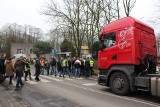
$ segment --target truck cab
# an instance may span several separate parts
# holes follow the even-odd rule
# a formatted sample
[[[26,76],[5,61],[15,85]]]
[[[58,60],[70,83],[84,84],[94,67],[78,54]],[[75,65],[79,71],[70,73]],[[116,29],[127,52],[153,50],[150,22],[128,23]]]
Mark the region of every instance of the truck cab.
[[[156,46],[156,38],[154,33],[154,29],[149,26],[146,24],[134,18],[130,17],[126,17],[121,19],[120,19],[113,22],[105,26],[100,33],[100,38],[99,36],[100,44],[100,50],[98,54],[98,67],[100,71],[98,77],[98,83],[101,85],[105,85],[111,88],[112,91],[117,94],[121,95],[125,95],[132,91],[132,92],[138,89],[145,90],[150,90],[150,86],[151,76],[152,74],[156,74],[157,51]]]

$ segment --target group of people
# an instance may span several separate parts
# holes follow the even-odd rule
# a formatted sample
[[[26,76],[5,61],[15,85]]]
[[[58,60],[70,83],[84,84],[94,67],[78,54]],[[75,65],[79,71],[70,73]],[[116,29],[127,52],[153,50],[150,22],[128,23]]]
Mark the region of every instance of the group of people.
[[[44,75],[45,71],[47,71],[47,75],[53,75],[57,76],[58,75],[64,78],[66,74],[67,75],[70,77],[75,77],[75,78],[83,76],[86,77],[92,76],[94,72],[94,70],[93,72],[94,62],[92,58],[82,58],[84,59],[77,57],[77,58],[75,57],[71,59],[70,57],[61,58],[57,58],[53,56],[52,57],[50,61],[45,60],[43,57],[39,57],[37,54],[37,58],[33,61],[33,63],[35,67],[35,79],[36,81],[40,81],[39,77],[40,73],[42,75]],[[27,81],[28,81],[28,77],[29,75],[29,79],[32,80],[31,75],[30,66],[31,64],[29,60],[22,56],[21,57],[14,60],[10,57],[6,57],[5,53],[0,56],[0,83],[4,81],[7,78],[9,78],[9,84],[12,84],[12,79],[14,76],[14,74],[16,79],[17,77],[16,89],[14,90],[18,90],[21,86],[25,85],[24,84],[21,79],[24,74],[24,80]]]
[[[14,76],[15,73],[16,75],[17,81],[16,85],[16,89],[14,90],[17,90],[21,87],[19,86],[23,86],[25,84],[23,83],[22,82],[21,77],[23,76],[24,68],[25,68],[26,60],[24,57],[19,57],[21,58],[16,59],[16,61],[11,60],[14,58],[12,58],[7,56],[6,58],[6,54],[2,54],[0,58],[0,74],[1,82],[2,82],[7,78],[9,77],[9,84],[12,84],[12,79]]]
[[[16,90],[19,90],[22,85],[23,87],[24,83],[22,81],[22,79],[21,79],[24,74],[24,80],[27,81],[27,78],[29,74],[29,79],[32,80],[31,76],[30,67],[30,63],[29,59],[26,59],[26,58],[22,56],[19,58],[15,59],[11,57],[9,57],[4,54],[3,53],[0,57],[0,83],[1,83],[7,78],[9,78],[9,84],[12,84],[12,80],[15,75],[15,78],[17,78],[16,87],[15,91]]]
[[[40,59],[40,70],[39,70],[42,76],[43,74],[44,76],[44,72],[46,68],[47,74],[48,75],[55,75],[55,76],[59,75],[61,77],[63,76],[64,79],[65,75],[68,75],[70,78],[71,76],[76,78],[77,77],[83,76],[86,77],[92,76],[94,72],[93,70],[94,64],[94,60],[91,58],[81,58],[77,57],[77,58],[75,57],[71,59],[70,57],[64,57],[66,58],[60,57],[62,58],[57,58],[53,56],[52,55],[52,59],[49,61],[45,61],[44,58],[40,58],[39,61]],[[35,67],[36,69],[36,66]]]

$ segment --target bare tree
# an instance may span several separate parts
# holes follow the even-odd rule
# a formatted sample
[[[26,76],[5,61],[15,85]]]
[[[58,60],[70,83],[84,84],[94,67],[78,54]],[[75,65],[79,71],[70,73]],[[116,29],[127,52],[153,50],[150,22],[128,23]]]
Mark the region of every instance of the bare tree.
[[[56,30],[58,25],[60,29],[59,28],[60,33],[58,34],[63,35],[64,40],[65,39],[69,39],[67,40],[73,43],[77,51],[78,56],[79,56],[81,48],[82,45],[86,44],[89,48],[90,52],[92,52],[92,48],[93,42],[97,40],[98,38],[99,33],[104,25],[122,17],[124,17],[122,13],[127,13],[128,16],[130,12],[134,5],[135,1],[131,0],[130,1],[126,0],[120,1],[122,0],[63,0],[64,4],[63,7],[61,3],[61,7],[56,1],[57,0],[49,0],[46,4],[42,13],[43,14],[47,16],[54,22],[51,23],[54,23],[56,28],[55,28]],[[124,6],[125,10],[126,11],[122,12],[122,6]],[[53,35],[53,36],[58,37],[57,35]]]
[[[37,35],[36,39],[38,40],[37,38],[42,36],[42,32],[41,29],[37,28],[35,28],[29,25],[24,25],[26,26],[19,25],[15,23],[12,24],[7,24],[4,26],[3,27],[0,31],[0,39],[1,37],[0,46],[0,51],[3,52],[10,53],[10,49],[11,43],[34,43],[37,41],[34,41],[34,37],[33,33],[32,36],[29,32],[29,29],[30,27],[35,29],[33,29],[36,33],[37,31]]]
[[[129,16],[131,11],[134,6],[134,5],[136,2],[136,0],[123,0],[123,4],[126,16]]]

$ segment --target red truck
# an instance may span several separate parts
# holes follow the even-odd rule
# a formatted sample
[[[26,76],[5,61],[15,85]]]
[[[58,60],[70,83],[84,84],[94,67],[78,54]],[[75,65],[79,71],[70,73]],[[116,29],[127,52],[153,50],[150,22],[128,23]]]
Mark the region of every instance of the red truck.
[[[154,29],[152,28],[146,24],[134,18],[130,17],[127,17],[120,19],[113,22],[105,26],[102,30],[99,37],[100,43],[100,50],[98,53],[98,67],[100,71],[98,75],[98,84],[103,85],[110,87],[112,91],[116,94],[121,95],[126,95],[137,90],[147,91],[151,92],[152,95],[156,96],[160,96],[160,75],[156,73],[157,55],[156,42],[156,38],[154,33]]]

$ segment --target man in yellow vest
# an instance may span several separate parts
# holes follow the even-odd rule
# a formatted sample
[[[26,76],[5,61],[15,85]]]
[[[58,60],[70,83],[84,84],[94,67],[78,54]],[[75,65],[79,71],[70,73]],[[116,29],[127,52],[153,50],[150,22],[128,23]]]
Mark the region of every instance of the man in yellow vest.
[[[93,72],[94,62],[92,57],[90,60],[90,69],[91,77],[93,75],[94,71]]]
[[[70,77],[70,73],[68,69],[68,62],[67,58],[64,58],[63,62],[62,60],[63,72],[63,77],[64,79],[64,75],[67,74],[68,74],[69,78]]]
[[[25,81],[27,81],[27,77],[29,74],[29,79],[32,80],[31,76],[30,67],[30,63],[28,59],[27,60],[25,66]]]

